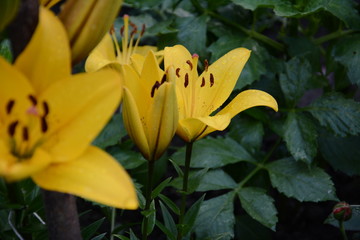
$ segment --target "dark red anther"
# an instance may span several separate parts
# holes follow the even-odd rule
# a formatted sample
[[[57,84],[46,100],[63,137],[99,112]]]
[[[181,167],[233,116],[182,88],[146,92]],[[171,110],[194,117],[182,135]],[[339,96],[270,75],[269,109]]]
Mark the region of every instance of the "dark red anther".
[[[146,29],[146,28],[145,24],[142,24],[142,29],[140,35],[141,38],[144,34]]]
[[[185,76],[184,87],[186,88],[188,86],[189,82],[188,72],[187,74],[186,72]]]
[[[115,30],[114,25],[112,25],[109,31],[110,34],[114,34],[115,32]]]
[[[210,73],[210,86],[211,88],[214,84],[214,77],[212,73]]]
[[[47,103],[47,102],[44,101],[43,103],[44,115],[42,116],[46,117],[49,113],[49,107]]]
[[[12,110],[15,103],[15,101],[13,100],[9,100],[6,106],[6,113],[9,114],[10,114]]]
[[[157,81],[156,81],[152,88],[151,92],[151,96],[153,99],[156,89],[158,89],[159,88],[161,84]]]
[[[177,68],[176,71],[176,76],[179,77],[180,77],[179,71],[180,73],[180,68]]]
[[[123,25],[120,29],[120,36],[123,37],[124,30],[124,26]]]
[[[22,132],[23,141],[28,141],[29,139],[29,135],[28,128],[27,127],[23,127]]]
[[[30,101],[31,101],[34,106],[38,105],[37,104],[37,99],[34,97],[36,96],[30,95],[28,97]]]
[[[17,121],[15,121],[11,123],[8,128],[8,132],[11,137],[13,137],[15,134],[16,128],[19,122]]]
[[[41,119],[41,130],[44,134],[48,129],[48,125],[45,117],[44,115]]]
[[[164,73],[164,74],[161,81],[160,85],[161,85],[166,82],[166,73]]]
[[[205,85],[205,78],[203,76],[202,79],[201,87],[204,87]]]
[[[208,70],[209,64],[207,59],[204,60],[205,71],[207,72]]]
[[[190,66],[190,70],[194,69],[193,68],[193,65],[191,61],[189,60],[187,60],[186,63]]]

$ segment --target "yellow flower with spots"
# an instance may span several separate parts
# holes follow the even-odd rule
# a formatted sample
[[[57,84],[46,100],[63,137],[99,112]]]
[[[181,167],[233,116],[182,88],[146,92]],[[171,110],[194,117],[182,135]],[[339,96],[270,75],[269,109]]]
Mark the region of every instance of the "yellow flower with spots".
[[[91,53],[87,59],[85,65],[85,70],[88,72],[93,72],[107,66],[110,66],[121,71],[121,66],[127,64],[133,66],[138,73],[140,73],[145,59],[145,55],[150,51],[154,51],[158,62],[162,62],[163,56],[162,51],[156,52],[157,48],[153,46],[139,46],[139,42],[145,31],[145,25],[143,25],[140,33],[137,26],[131,22],[128,15],[123,16],[124,24],[120,31],[121,37],[122,35],[120,47],[114,29],[111,29],[110,34],[105,35],[105,36],[99,44]],[[136,40],[134,38],[138,36]]]
[[[122,93],[122,84],[120,75],[116,71],[106,70],[90,74],[71,75],[71,63],[70,50],[66,33],[60,21],[48,9],[40,8],[40,14],[39,23],[29,44],[12,66],[0,57],[0,176],[11,182],[31,177],[40,187],[49,190],[74,194],[88,199],[119,208],[134,209],[138,206],[135,190],[131,179],[123,168],[109,155],[100,149],[90,145],[93,140],[107,122],[119,104]]]
[[[176,89],[179,108],[179,125],[176,133],[187,142],[192,142],[202,138],[212,132],[218,130],[222,131],[229,125],[232,118],[240,112],[252,107],[259,106],[267,106],[277,111],[278,108],[276,100],[270,95],[265,92],[257,90],[247,90],[240,93],[226,106],[218,112],[216,112],[228,98],[233,90],[242,70],[250,55],[250,50],[243,48],[234,49],[209,66],[205,60],[205,71],[199,76],[197,69],[199,55],[191,55],[186,48],[180,45],[172,47],[166,47],[164,51],[164,56],[165,68],[169,66],[174,66],[176,73]]]
[[[147,55],[145,59],[142,71],[139,75],[133,68],[128,65],[123,65],[123,73],[125,81],[123,104],[123,114],[124,124],[130,137],[135,143],[145,158],[150,161],[154,161],[160,157],[166,149],[174,136],[178,122],[178,114],[175,87],[175,70],[171,67],[165,72],[159,68],[154,52],[150,51]]]

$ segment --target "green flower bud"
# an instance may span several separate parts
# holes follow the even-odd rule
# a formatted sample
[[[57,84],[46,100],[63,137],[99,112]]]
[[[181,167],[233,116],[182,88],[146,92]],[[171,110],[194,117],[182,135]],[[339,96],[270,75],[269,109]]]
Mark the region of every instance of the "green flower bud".
[[[348,203],[344,202],[340,202],[336,204],[333,209],[333,214],[334,218],[340,221],[346,221],[350,219],[352,215],[352,209],[350,205]]]
[[[7,26],[16,15],[19,5],[20,0],[1,0],[0,3],[0,32]]]

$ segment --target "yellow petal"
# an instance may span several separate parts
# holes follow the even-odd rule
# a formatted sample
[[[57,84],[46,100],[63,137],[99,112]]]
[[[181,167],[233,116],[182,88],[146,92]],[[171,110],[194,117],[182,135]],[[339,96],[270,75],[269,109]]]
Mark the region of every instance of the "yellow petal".
[[[39,93],[43,92],[49,85],[62,78],[70,76],[71,71],[70,66],[70,52],[67,35],[62,24],[52,12],[44,8],[40,8],[39,23],[33,36],[30,42],[26,48],[17,59],[14,66],[19,69],[31,82],[36,92]]]
[[[239,113],[247,109],[258,106],[266,106],[278,111],[278,106],[276,100],[269,94],[265,92],[258,90],[247,90],[240,93],[223,109],[213,117],[202,118],[198,118],[198,120],[209,126],[202,132],[202,134],[197,137],[197,140],[205,136],[214,131],[218,130],[222,131],[229,125],[232,118]],[[212,120],[216,120],[215,122]]]
[[[47,101],[49,108],[49,114],[47,117],[48,126],[47,139],[43,146],[55,157],[57,161],[67,161],[80,155],[96,136],[107,122],[115,110],[119,103],[122,93],[122,86],[120,76],[115,70],[103,70],[93,73],[79,74],[53,85],[41,96],[40,101]]]
[[[168,80],[171,82],[165,82],[158,88],[154,94],[154,102],[150,106],[146,119],[147,120],[150,151],[153,156],[151,160],[155,160],[159,158],[163,153],[166,149],[170,143],[175,133],[178,123],[178,112],[176,96],[175,87],[175,71],[172,67],[168,71],[167,76],[172,79]]]
[[[144,64],[141,74],[141,80],[145,86],[145,88],[151,90],[156,81],[161,81],[164,74],[164,73],[160,68],[153,52],[151,51],[150,51],[145,58]]]
[[[0,86],[0,121],[8,116],[7,109],[6,107],[10,100],[14,100],[14,107],[24,110],[30,107],[30,102],[26,100],[29,95],[33,93],[33,89],[28,81],[17,69],[12,66],[1,57],[0,58],[0,71],[1,75]],[[11,115],[19,113],[20,111],[15,112],[13,110]],[[11,116],[17,118],[23,118],[20,116]]]
[[[131,55],[131,62],[134,69],[138,74],[140,74],[142,70],[144,64],[145,58],[143,55],[137,54],[136,53]]]
[[[125,86],[124,90],[124,94],[122,107],[123,119],[125,127],[130,137],[134,142],[141,152],[146,159],[149,159],[150,157],[149,145],[146,136],[143,124],[142,125],[141,117],[138,110],[135,100],[131,92]]]
[[[150,50],[151,51],[155,52],[157,51],[157,47],[153,46],[145,45],[147,46],[137,46],[134,52],[135,53],[139,54],[143,56],[146,56]]]
[[[86,73],[87,72],[93,72],[98,70],[104,67],[109,64],[117,64],[116,59],[114,46],[111,38],[110,34],[106,34],[99,44],[97,46],[90,54],[86,61],[85,66]]]
[[[43,171],[32,176],[33,180],[41,187],[48,190],[63,192],[72,194],[98,202],[107,205],[119,208],[128,209],[136,209],[138,206],[137,196],[131,179],[124,169],[109,155],[103,151],[95,147],[89,147],[83,155],[76,160],[58,164],[53,164]]]
[[[59,0],[40,0],[40,4],[48,8],[50,8],[56,4],[57,3],[61,1]]]
[[[208,71],[205,71],[200,75],[199,80],[204,78],[206,84],[202,87],[199,87],[197,94],[198,96],[196,104],[201,104],[201,107],[197,109],[197,116],[205,116],[209,115],[214,111],[220,107],[227,99],[230,95],[233,90],[243,68],[245,64],[250,56],[250,50],[243,48],[239,48],[231,51],[226,54],[211,65],[209,66]],[[211,80],[213,83],[212,85]]]
[[[52,159],[50,155],[46,152],[40,148],[37,148],[34,153],[32,157],[29,159],[24,159],[21,161],[18,160],[18,158],[16,163],[9,164],[6,169],[1,170],[0,175],[4,175],[5,179],[8,181],[15,181],[23,179],[28,177],[31,175],[43,170],[44,169],[50,164]],[[7,156],[5,154],[5,157],[11,157],[13,158],[15,157],[10,154]],[[4,157],[3,155],[1,156]]]

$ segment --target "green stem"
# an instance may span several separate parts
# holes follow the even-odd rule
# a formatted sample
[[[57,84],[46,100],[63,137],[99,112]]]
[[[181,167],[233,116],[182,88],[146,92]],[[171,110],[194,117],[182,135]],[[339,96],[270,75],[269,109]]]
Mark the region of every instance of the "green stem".
[[[149,211],[151,202],[152,201],[151,196],[153,180],[153,176],[154,168],[155,161],[148,161],[148,175],[146,191],[146,196],[145,194],[146,202],[144,211],[145,213]],[[142,235],[142,239],[145,240],[147,239],[148,233],[147,235],[148,222],[148,218],[146,215],[144,218],[143,224]]]
[[[114,238],[113,233],[115,226],[116,212],[116,208],[112,207],[111,218],[110,234],[110,240],[113,240]]]
[[[186,148],[185,165],[183,179],[183,186],[181,196],[181,202],[179,220],[179,226],[177,239],[180,240],[182,239],[182,229],[181,229],[184,222],[184,219],[186,207],[187,194],[188,188],[188,180],[190,167],[191,159],[192,152],[193,142],[189,142],[188,144],[187,142]]]
[[[339,228],[343,238],[343,240],[348,240],[345,230],[344,225],[344,221],[339,221]]]
[[[340,30],[318,38],[314,40],[314,43],[318,45],[323,44],[325,42],[341,37],[345,35],[347,35],[356,32],[355,30],[350,30],[342,31]]]

